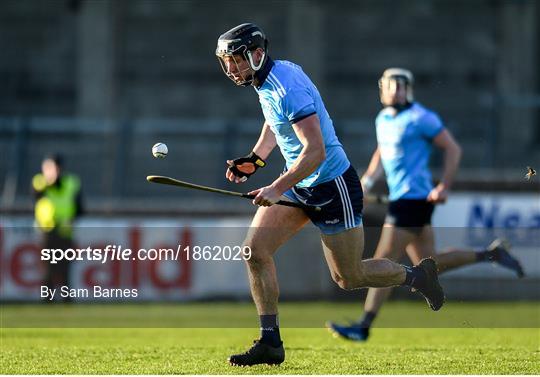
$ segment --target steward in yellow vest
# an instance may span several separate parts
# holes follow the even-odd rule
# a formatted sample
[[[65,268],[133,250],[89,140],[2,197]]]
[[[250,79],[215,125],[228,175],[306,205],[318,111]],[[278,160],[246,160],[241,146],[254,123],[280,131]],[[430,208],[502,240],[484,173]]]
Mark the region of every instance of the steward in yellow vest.
[[[81,192],[81,184],[78,176],[67,174],[62,174],[62,159],[58,154],[44,158],[41,168],[42,172],[34,176],[32,180],[32,187],[36,201],[34,207],[35,223],[43,234],[43,248],[54,249],[62,249],[73,248],[73,220],[82,213]],[[56,264],[47,263],[47,272],[44,283],[50,288],[69,284],[69,261],[60,261]]]
[[[33,177],[32,184],[36,199],[35,208],[35,220],[40,229],[45,232],[56,232],[63,238],[72,238],[72,221],[82,212],[81,197],[81,187],[80,180],[75,175],[65,175],[61,174],[61,159],[57,156],[45,158],[42,164],[42,174],[37,174]]]

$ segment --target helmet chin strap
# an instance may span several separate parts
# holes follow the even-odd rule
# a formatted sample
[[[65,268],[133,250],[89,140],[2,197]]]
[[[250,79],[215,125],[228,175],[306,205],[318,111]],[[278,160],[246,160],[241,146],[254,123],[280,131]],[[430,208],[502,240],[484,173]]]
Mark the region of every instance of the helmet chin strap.
[[[255,71],[257,71],[262,67],[265,60],[266,55],[264,51],[261,59],[258,65],[255,65],[254,61],[253,60],[253,56],[251,51],[247,51],[246,54],[251,68]]]
[[[243,86],[246,87],[251,86],[254,80],[254,75],[252,75],[248,78],[247,78],[242,82],[237,85]]]

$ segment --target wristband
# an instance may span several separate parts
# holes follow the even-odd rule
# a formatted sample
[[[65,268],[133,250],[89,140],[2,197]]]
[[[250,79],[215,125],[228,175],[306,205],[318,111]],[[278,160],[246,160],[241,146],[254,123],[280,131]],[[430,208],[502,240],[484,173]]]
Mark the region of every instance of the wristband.
[[[258,169],[266,166],[266,162],[254,152],[252,152],[244,157],[238,158],[232,161],[232,165],[229,165],[229,170],[236,176],[245,180],[255,173]]]

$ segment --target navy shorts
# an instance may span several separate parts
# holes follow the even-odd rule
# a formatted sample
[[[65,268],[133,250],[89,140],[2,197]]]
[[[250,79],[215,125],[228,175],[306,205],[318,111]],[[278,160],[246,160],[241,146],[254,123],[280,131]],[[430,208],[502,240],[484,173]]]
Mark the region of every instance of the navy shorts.
[[[363,194],[360,182],[356,170],[351,166],[342,175],[330,181],[311,187],[301,188],[296,186],[287,191],[283,195],[294,202],[321,207],[321,211],[307,211],[306,213],[312,222],[325,234],[336,234],[348,229],[356,228],[362,224]]]
[[[385,219],[385,224],[391,224],[397,227],[405,228],[420,229],[424,226],[431,224],[431,219],[434,209],[434,204],[426,201],[426,199],[399,199],[389,203],[387,215]]]

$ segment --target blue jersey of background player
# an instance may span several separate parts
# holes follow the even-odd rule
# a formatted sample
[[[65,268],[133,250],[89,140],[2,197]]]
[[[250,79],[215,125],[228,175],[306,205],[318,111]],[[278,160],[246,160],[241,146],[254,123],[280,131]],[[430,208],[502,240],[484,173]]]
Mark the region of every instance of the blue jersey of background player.
[[[436,114],[415,101],[396,115],[393,108],[387,107],[380,112],[376,119],[376,132],[379,151],[389,190],[389,200],[394,201],[400,199],[427,199],[433,187],[431,174],[428,165],[432,147],[433,139],[444,130],[443,124]]]
[[[250,192],[255,197],[253,203],[259,206],[244,242],[253,251],[247,263],[251,291],[260,319],[261,337],[247,352],[230,356],[229,361],[232,365],[279,364],[284,361],[285,353],[279,332],[278,317],[278,286],[273,255],[279,247],[294,235],[310,220],[319,228],[325,257],[333,279],[344,290],[371,286],[384,287],[399,285],[412,286],[424,296],[433,310],[437,310],[443,305],[444,295],[438,282],[435,261],[428,259],[411,268],[386,260],[362,260],[364,235],[361,221],[362,191],[356,171],[350,164],[335,134],[332,123],[317,89],[298,65],[285,61],[273,61],[268,55],[268,42],[262,30],[254,24],[242,24],[219,36],[216,54],[224,72],[232,81],[241,86],[253,86],[258,94],[265,119],[260,136],[251,153],[244,157],[227,161],[226,177],[232,182],[241,183],[258,169],[266,165],[265,159],[277,145],[286,161],[286,171],[269,185]],[[283,206],[273,206],[283,195],[290,200],[321,207],[321,212]]]

